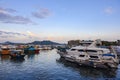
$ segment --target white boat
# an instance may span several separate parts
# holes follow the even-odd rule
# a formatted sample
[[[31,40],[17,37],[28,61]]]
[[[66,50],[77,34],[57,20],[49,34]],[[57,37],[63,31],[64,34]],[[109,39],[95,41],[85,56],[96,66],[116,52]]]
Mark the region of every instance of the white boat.
[[[95,40],[91,45],[87,46],[80,46],[72,47],[71,49],[67,50],[65,54],[64,53],[64,52],[59,53],[60,55],[61,56],[65,58],[66,60],[77,63],[80,65],[85,65],[94,67],[105,68],[117,68],[118,66],[119,61],[117,55],[114,51],[113,49],[111,53],[111,50],[104,48],[100,48],[96,47],[97,40]]]
[[[113,47],[117,53],[118,56],[120,56],[120,46],[113,46]]]

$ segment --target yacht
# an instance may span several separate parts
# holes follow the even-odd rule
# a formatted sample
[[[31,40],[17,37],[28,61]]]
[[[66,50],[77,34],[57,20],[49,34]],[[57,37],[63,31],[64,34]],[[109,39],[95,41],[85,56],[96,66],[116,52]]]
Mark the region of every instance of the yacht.
[[[99,68],[117,68],[119,63],[119,61],[117,55],[113,49],[111,47],[111,50],[106,48],[102,48],[96,47],[96,42],[97,44],[98,40],[96,40],[88,46],[79,46],[73,47],[70,49],[63,52],[59,52],[61,51],[57,52],[61,55],[60,56],[65,58],[65,60],[77,63],[80,65],[84,65],[89,66],[96,68],[98,67]]]

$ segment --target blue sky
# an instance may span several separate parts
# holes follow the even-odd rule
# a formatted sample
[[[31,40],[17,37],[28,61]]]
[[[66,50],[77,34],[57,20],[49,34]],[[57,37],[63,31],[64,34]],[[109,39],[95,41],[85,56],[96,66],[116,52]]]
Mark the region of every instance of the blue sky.
[[[118,0],[0,0],[0,42],[10,41],[15,42],[30,42],[36,40],[40,40],[38,41],[45,40],[50,40],[63,43],[69,41],[67,40],[80,39],[90,39],[95,40],[93,39],[111,40],[115,40],[120,39],[120,1]]]

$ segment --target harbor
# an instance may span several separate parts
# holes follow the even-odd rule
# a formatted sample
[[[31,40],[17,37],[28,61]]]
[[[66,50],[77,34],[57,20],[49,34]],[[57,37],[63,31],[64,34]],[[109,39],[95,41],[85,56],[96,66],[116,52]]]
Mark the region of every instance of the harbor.
[[[81,80],[86,80],[95,79],[99,80],[104,79],[120,79],[120,66],[119,64],[117,69],[98,69],[85,66],[87,67],[85,67],[77,65],[77,64],[66,61],[63,57],[62,59],[59,54],[58,54],[56,49],[52,49],[54,50],[42,50],[38,53],[40,54],[27,54],[24,59],[20,60],[14,60],[9,57],[11,56],[5,55],[1,55],[0,58],[0,79],[3,80],[74,80],[72,79]]]
[[[0,80],[120,80],[120,21],[120,0],[62,0],[50,0],[52,1],[44,0],[0,0]]]

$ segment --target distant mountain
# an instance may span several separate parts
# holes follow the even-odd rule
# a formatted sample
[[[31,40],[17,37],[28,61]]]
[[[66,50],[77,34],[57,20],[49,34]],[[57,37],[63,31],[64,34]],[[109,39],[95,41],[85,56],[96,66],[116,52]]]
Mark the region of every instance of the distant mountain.
[[[21,44],[25,44],[23,43],[16,43],[8,41],[7,41],[3,43],[0,43],[1,44],[10,45]]]
[[[36,41],[29,43],[31,44],[35,44],[38,45],[36,44],[43,45],[62,45],[59,43],[54,42],[46,40],[44,41]]]
[[[5,43],[0,43],[1,44],[11,45],[22,44],[28,44],[41,45],[62,45],[62,44],[51,41],[45,40],[43,41],[36,41],[29,43],[16,43],[8,41],[4,42]]]
[[[15,43],[8,41],[5,42],[1,44],[7,44],[14,45]]]

